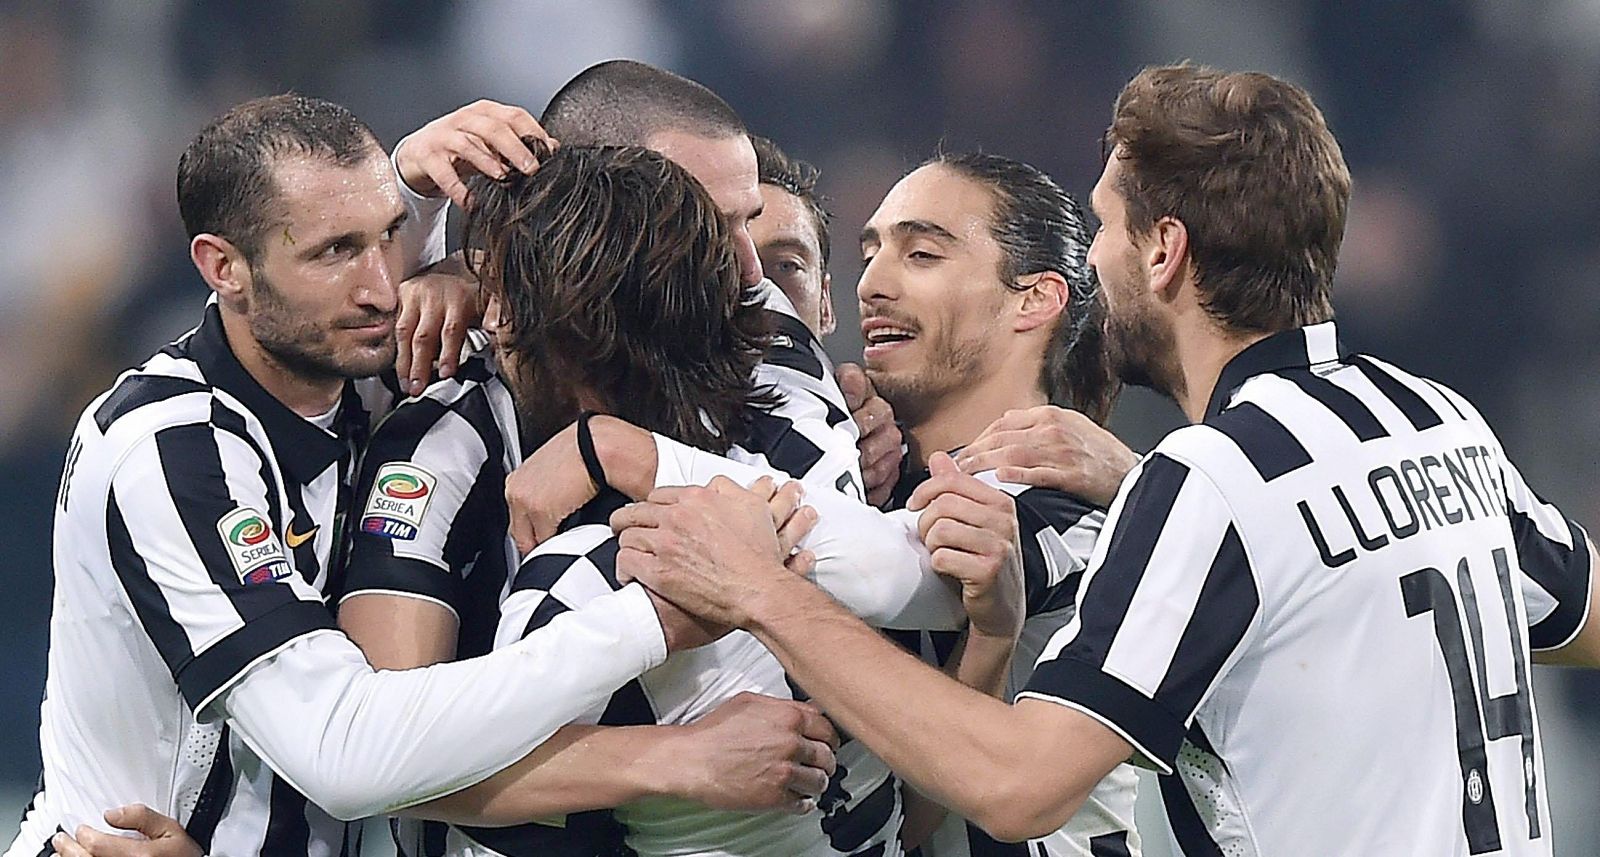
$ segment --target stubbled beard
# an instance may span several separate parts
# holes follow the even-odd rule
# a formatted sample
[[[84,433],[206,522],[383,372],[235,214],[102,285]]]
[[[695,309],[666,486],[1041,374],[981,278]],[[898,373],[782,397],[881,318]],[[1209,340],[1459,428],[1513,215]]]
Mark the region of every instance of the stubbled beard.
[[[1170,325],[1163,323],[1147,306],[1112,313],[1107,323],[1108,345],[1112,365],[1123,384],[1148,388],[1177,401],[1186,391],[1184,377],[1177,363],[1174,337]]]
[[[927,341],[929,355],[926,362],[908,371],[892,374],[880,371],[867,371],[878,394],[890,404],[898,421],[908,426],[917,426],[928,420],[938,409],[945,397],[958,390],[982,380],[984,344],[978,340],[955,341],[948,333]]]
[[[285,369],[301,377],[316,379],[348,379],[372,377],[394,363],[396,346],[392,334],[377,353],[343,354],[330,342],[330,325],[301,318],[265,276],[253,270],[253,304],[248,323],[250,333],[265,353]]]

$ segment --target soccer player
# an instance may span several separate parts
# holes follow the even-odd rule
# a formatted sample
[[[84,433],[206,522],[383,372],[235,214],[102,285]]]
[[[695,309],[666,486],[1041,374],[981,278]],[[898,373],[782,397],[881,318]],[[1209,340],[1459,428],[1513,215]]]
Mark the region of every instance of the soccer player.
[[[279,95],[242,104],[204,129],[179,161],[178,196],[196,267],[214,293],[198,327],[122,378],[84,411],[68,454],[55,525],[57,600],[41,729],[44,780],[7,854],[36,854],[111,808],[140,801],[181,822],[200,848],[215,853],[343,853],[354,844],[342,821],[417,806],[492,778],[495,803],[436,804],[419,811],[502,824],[538,816],[540,795],[519,789],[519,775],[542,760],[528,754],[555,730],[678,647],[706,640],[702,632],[632,586],[552,622],[539,638],[478,659],[406,672],[375,671],[333,624],[322,595],[348,505],[350,472],[370,415],[387,407],[381,384],[353,385],[394,361],[396,233],[407,217],[388,160],[369,129],[337,104]],[[605,666],[579,668],[576,653],[604,650]]]
[[[1193,423],[1165,437],[1123,484],[1079,592],[1077,617],[1051,640],[1014,706],[983,697],[914,662],[770,558],[774,538],[757,505],[735,493],[680,488],[612,519],[625,529],[617,565],[705,619],[749,628],[844,729],[866,742],[910,782],[1002,839],[1019,840],[1058,827],[1116,764],[1128,759],[1161,772],[1168,819],[1183,853],[1551,854],[1551,835],[1529,661],[1600,665],[1600,635],[1593,614],[1593,545],[1581,528],[1531,492],[1473,406],[1445,386],[1340,347],[1328,298],[1349,195],[1349,176],[1332,133],[1305,91],[1271,76],[1182,65],[1145,69],[1119,94],[1108,138],[1109,158],[1091,199],[1102,223],[1090,256],[1108,292],[1110,341],[1122,377],[1172,395]],[[1000,598],[976,580],[965,592],[969,614],[997,608]]]

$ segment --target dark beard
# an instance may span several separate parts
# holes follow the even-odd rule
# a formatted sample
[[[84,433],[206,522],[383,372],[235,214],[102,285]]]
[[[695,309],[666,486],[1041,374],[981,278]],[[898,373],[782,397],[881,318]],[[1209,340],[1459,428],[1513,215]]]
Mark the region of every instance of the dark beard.
[[[252,268],[254,305],[248,321],[250,332],[263,351],[282,367],[300,377],[317,380],[365,378],[375,376],[394,362],[394,344],[392,338],[387,353],[372,360],[362,360],[349,355],[341,355],[330,343],[327,329],[297,316],[284,299],[282,295],[261,272]]]
[[[875,390],[891,407],[898,422],[908,427],[915,427],[927,421],[939,409],[946,394],[982,378],[982,346],[973,342],[955,342],[950,336],[942,336],[932,343],[932,355],[929,361],[917,371],[900,375],[867,372]]]
[[[1171,329],[1163,326],[1147,313],[1140,313],[1132,318],[1111,318],[1107,324],[1109,353],[1115,372],[1123,383],[1150,389],[1176,401],[1187,391],[1184,376],[1177,364],[1174,339]]]

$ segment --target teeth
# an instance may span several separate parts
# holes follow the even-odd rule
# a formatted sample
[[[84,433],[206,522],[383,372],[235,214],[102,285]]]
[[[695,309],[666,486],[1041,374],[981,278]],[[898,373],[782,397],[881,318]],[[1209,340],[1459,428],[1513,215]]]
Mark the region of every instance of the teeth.
[[[892,340],[901,340],[913,338],[914,334],[910,331],[894,327],[882,327],[873,329],[867,336],[868,341],[876,344]]]

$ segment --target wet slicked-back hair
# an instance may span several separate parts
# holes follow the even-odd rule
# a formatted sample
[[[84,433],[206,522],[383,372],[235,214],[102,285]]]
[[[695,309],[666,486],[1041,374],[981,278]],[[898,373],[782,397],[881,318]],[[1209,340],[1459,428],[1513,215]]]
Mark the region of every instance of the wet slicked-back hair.
[[[710,196],[690,174],[660,154],[640,147],[563,145],[554,155],[529,137],[542,165],[531,177],[513,173],[504,181],[475,180],[466,225],[466,245],[483,251],[475,272],[501,301],[503,318],[524,396],[520,407],[571,410],[557,415],[528,413],[530,426],[560,426],[575,417],[575,392],[581,388],[600,398],[609,413],[703,449],[720,452],[745,438],[753,407],[770,407],[771,396],[753,386],[752,373],[770,342],[770,329],[755,286],[743,286],[726,225]]]
[[[278,193],[272,170],[279,157],[308,156],[341,167],[351,167],[383,151],[371,129],[343,106],[319,99],[289,93],[253,99],[236,106],[201,130],[180,157],[177,178],[177,195],[180,214],[189,238],[208,232],[224,238],[237,247],[253,263],[264,235],[274,221],[273,206]]]
[[[715,139],[745,134],[745,126],[735,111],[721,98],[701,84],[665,70],[632,60],[611,60],[586,68],[559,90],[549,101],[540,123],[553,137],[568,145],[645,145],[651,136],[661,131],[676,130]]]
[[[1106,352],[1104,333],[1106,310],[1100,286],[1086,256],[1092,237],[1081,205],[1046,173],[1019,161],[987,153],[939,154],[927,163],[943,166],[990,189],[995,201],[990,218],[990,232],[1002,251],[1000,279],[1008,288],[1019,289],[1017,278],[1053,270],[1068,284],[1068,301],[1046,347],[1039,383],[1053,405],[1076,409],[1103,425],[1121,388]]]

